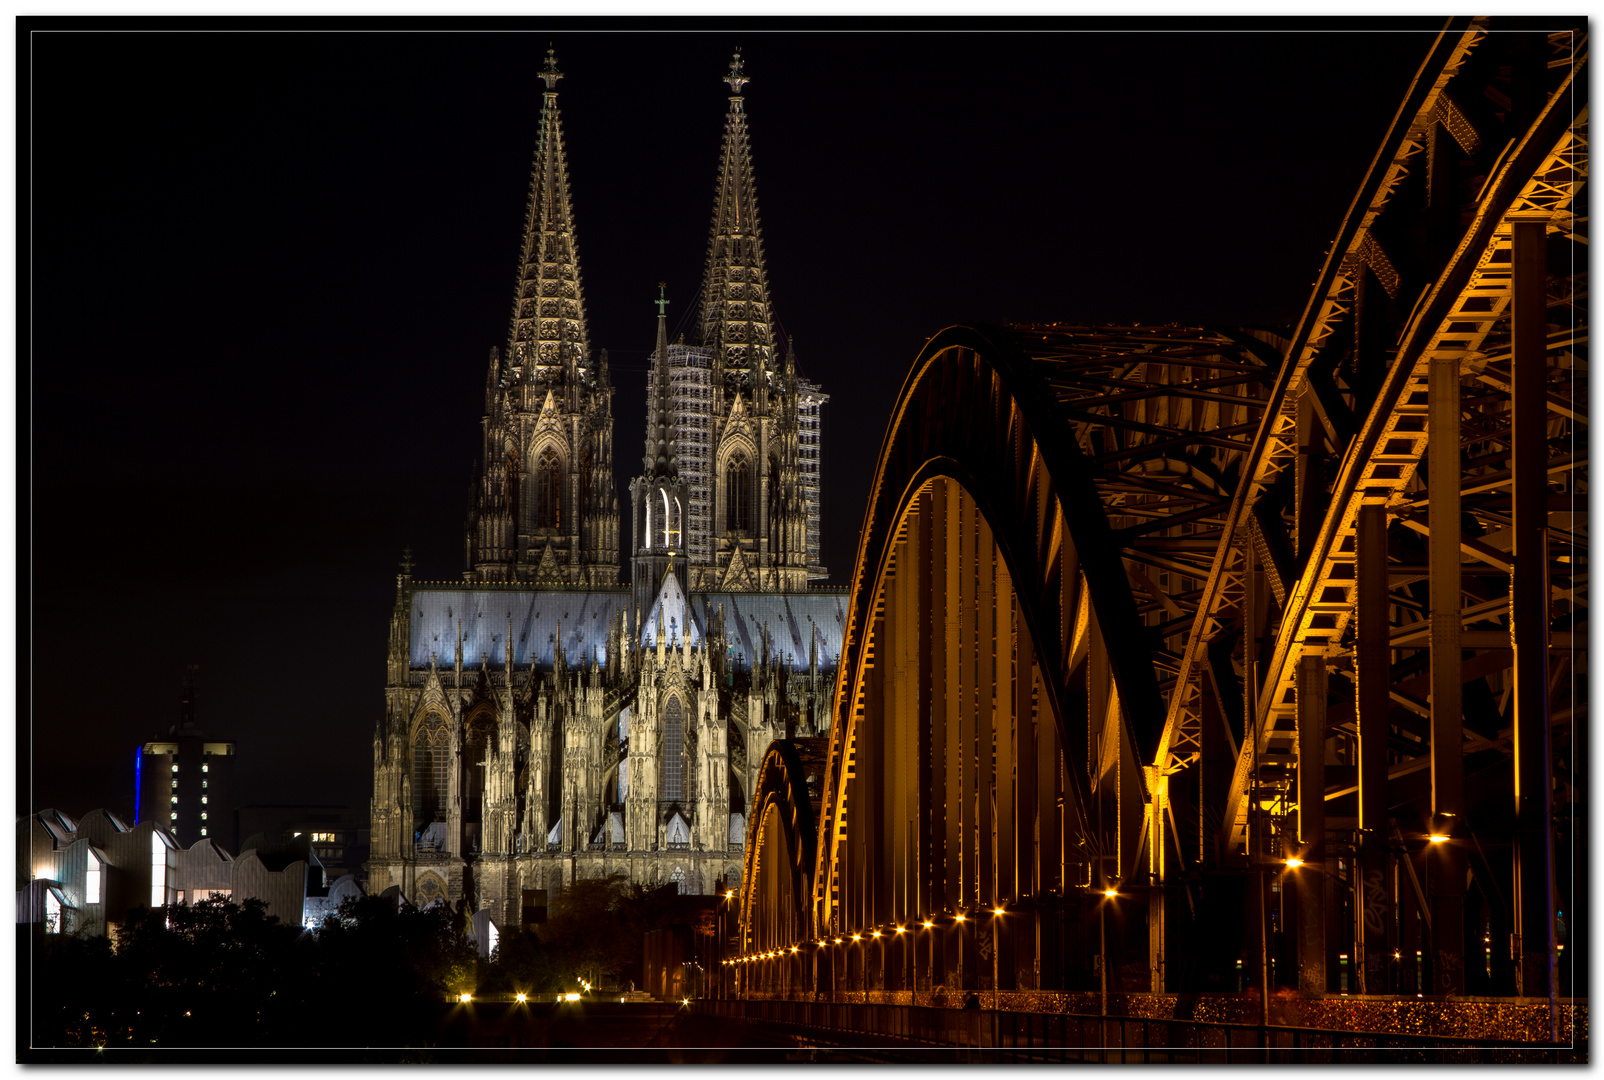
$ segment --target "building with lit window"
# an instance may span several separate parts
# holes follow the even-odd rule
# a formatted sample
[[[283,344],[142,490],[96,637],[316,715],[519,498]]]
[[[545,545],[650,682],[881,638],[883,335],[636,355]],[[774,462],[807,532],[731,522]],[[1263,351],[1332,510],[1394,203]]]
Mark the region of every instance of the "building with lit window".
[[[238,808],[237,819],[242,851],[251,846],[251,838],[261,835],[288,834],[307,836],[310,854],[316,857],[331,882],[348,873],[360,875],[362,864],[366,861],[369,839],[367,807],[355,808],[341,805],[305,804],[252,804]]]
[[[196,723],[196,669],[192,664],[186,674],[180,706],[180,717],[165,738],[144,743],[137,749],[135,765],[135,823],[154,822],[166,828],[182,845],[189,846],[202,839],[213,839],[228,851],[237,849],[239,838],[235,820],[234,789],[235,743],[208,738]]]
[[[44,933],[112,935],[133,911],[218,897],[239,901],[249,897],[266,901],[268,914],[287,924],[312,927],[345,896],[362,895],[353,875],[330,879],[313,852],[310,836],[257,836],[237,858],[208,836],[182,848],[170,831],[151,819],[131,825],[109,811],[95,810],[77,819],[52,808],[19,819],[17,853],[17,923],[39,924]]]
[[[575,878],[621,873],[645,887],[674,883],[683,894],[702,894],[742,873],[748,802],[771,740],[824,732],[845,615],[843,590],[827,590],[819,546],[822,389],[799,372],[797,354],[771,309],[743,90],[748,81],[738,54],[723,77],[729,89],[709,245],[691,340],[668,341],[667,298],[659,288],[642,469],[629,485],[630,547],[623,548],[612,462],[612,389],[606,352],[590,353],[556,84],[561,75],[550,52],[515,302],[506,351],[493,350],[486,378],[483,450],[473,491],[463,582],[418,582],[404,562],[391,621],[385,714],[376,725],[368,891],[396,890],[413,903],[468,901],[477,917],[515,926],[533,897],[554,895]],[[619,585],[627,549],[631,583]]]

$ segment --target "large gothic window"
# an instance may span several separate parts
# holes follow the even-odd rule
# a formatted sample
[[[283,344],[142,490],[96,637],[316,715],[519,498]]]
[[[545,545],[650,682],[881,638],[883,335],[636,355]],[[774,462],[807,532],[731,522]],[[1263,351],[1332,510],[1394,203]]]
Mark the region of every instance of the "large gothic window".
[[[663,783],[659,798],[668,801],[681,801],[685,799],[684,769],[684,714],[679,698],[670,698],[664,712],[664,728],[662,771]]]
[[[421,829],[436,821],[444,821],[448,797],[448,776],[449,738],[444,722],[432,716],[420,730],[413,747],[414,774],[413,779],[414,816],[416,827]]]
[[[519,479],[521,466],[518,452],[516,448],[509,446],[506,452],[505,472],[503,480],[503,495],[510,519],[515,528],[520,521],[519,512]]]
[[[535,528],[561,528],[562,467],[558,456],[554,450],[548,447],[538,457],[535,468]]]
[[[736,453],[730,458],[725,477],[726,497],[726,516],[725,523],[727,532],[752,532],[752,469],[744,454]]]

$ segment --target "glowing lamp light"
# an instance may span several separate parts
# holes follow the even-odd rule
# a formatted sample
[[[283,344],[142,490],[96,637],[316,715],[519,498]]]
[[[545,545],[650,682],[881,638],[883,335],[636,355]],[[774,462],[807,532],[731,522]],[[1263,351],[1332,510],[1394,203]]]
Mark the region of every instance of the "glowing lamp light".
[[[1296,869],[1304,864],[1304,861],[1300,858],[1294,856],[1286,859],[1285,864],[1290,868]]]
[[[1450,838],[1448,835],[1437,833],[1432,833],[1428,838],[1431,843],[1436,844],[1447,842]]]
[[[1112,888],[1108,888],[1103,891],[1103,895],[1107,898],[1113,898],[1118,895],[1116,890]]]
[[[839,938],[835,938],[834,941],[835,944],[842,944],[844,939]]]
[[[927,920],[923,922],[923,926],[928,929],[933,927],[934,925],[933,921]]]
[[[527,994],[522,992],[516,994],[516,1001],[520,1003],[527,1003]]]
[[[569,1002],[576,1002],[580,1000],[581,995],[576,992],[569,992],[564,995],[564,999]]]
[[[895,933],[899,934],[899,935],[905,932],[905,927],[899,925],[895,929]]]
[[[853,933],[852,938],[853,942],[861,941],[861,934]]]
[[[872,937],[877,939],[882,936],[882,932],[877,929],[872,932]]]
[[[954,916],[957,923],[963,923],[965,920],[965,916],[960,913]]]
[[[726,899],[732,899],[735,894],[734,890],[728,890],[725,895]]]
[[[999,916],[1005,914],[1005,909],[999,906],[999,907],[994,908],[994,914]]]
[[[793,955],[799,951],[797,946],[793,945],[790,950]]]
[[[464,1004],[472,1002],[472,994],[464,992],[459,995],[459,1001]]]

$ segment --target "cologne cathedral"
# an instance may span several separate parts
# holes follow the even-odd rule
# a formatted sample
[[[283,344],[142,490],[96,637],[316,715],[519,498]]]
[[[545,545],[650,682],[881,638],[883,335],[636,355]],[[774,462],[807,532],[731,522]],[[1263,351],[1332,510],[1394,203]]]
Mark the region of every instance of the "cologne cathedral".
[[[695,342],[670,342],[660,289],[641,472],[629,485],[629,585],[621,584],[623,525],[613,478],[613,392],[606,351],[592,352],[586,320],[553,54],[547,51],[541,118],[510,330],[505,351],[492,350],[486,376],[483,445],[466,536],[466,569],[461,583],[415,581],[403,563],[390,629],[385,715],[375,732],[370,891],[396,890],[418,904],[467,901],[479,924],[517,925],[572,880],[624,873],[632,882],[702,894],[742,874],[748,803],[765,750],[773,739],[824,734],[843,628],[845,593],[824,588],[819,543],[820,388],[800,376],[792,347],[777,340],[766,275],[738,52],[725,76],[729,97]]]

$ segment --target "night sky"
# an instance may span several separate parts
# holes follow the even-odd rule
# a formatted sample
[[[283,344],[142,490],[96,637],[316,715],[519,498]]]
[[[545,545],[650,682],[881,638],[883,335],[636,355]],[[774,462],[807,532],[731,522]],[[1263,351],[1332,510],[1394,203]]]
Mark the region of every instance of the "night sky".
[[[202,729],[237,743],[240,801],[368,804],[373,724],[382,714],[387,627],[401,550],[412,546],[420,579],[460,580],[488,349],[505,344],[548,41],[555,44],[591,349],[608,348],[616,387],[615,448],[621,506],[642,458],[645,358],[653,342],[656,282],[667,281],[671,330],[693,331],[728,91],[719,79],[740,44],[773,308],[806,373],[833,396],[823,415],[825,560],[837,585],[849,577],[869,482],[895,396],[924,340],[946,325],[983,320],[1182,321],[1285,327],[1294,324],[1342,217],[1441,19],[1330,24],[1142,23],[1139,33],[1086,32],[1087,23],[865,23],[844,34],[818,23],[686,23],[653,33],[632,22],[478,22],[450,34],[392,22],[341,32],[143,32],[43,32],[23,21],[19,233],[24,259],[21,420],[27,425],[20,513],[26,694],[19,709],[19,809],[132,811],[134,749],[176,722],[183,666],[199,663]]]

